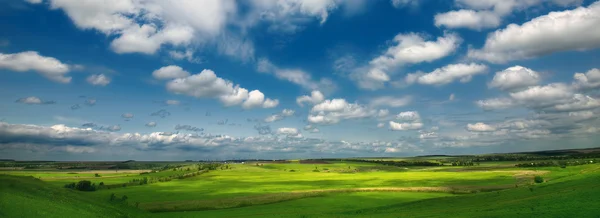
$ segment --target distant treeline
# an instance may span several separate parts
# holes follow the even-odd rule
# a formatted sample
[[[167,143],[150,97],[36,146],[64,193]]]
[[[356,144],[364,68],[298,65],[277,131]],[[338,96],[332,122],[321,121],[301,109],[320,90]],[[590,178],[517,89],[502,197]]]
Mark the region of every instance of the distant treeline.
[[[352,159],[353,160],[345,159],[307,159],[310,161],[338,161],[336,162],[343,161],[359,162],[366,163],[375,163],[384,165],[395,166],[438,166],[442,165],[441,163],[428,161],[399,161],[377,160],[372,160]]]
[[[515,166],[518,167],[551,167],[556,166],[564,168],[568,166],[573,166],[589,164],[594,164],[598,163],[596,159],[589,159],[587,160],[571,160],[551,161],[545,161],[533,162],[516,164]]]

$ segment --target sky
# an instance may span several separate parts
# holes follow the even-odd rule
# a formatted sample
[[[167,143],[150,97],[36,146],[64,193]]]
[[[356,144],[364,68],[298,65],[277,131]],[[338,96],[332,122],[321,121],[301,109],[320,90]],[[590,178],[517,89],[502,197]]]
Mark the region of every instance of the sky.
[[[211,160],[259,158],[264,159],[407,156],[441,154],[472,154],[597,147],[600,133],[600,1],[582,0],[216,0],[7,0],[0,2],[0,135],[0,158],[24,160]]]

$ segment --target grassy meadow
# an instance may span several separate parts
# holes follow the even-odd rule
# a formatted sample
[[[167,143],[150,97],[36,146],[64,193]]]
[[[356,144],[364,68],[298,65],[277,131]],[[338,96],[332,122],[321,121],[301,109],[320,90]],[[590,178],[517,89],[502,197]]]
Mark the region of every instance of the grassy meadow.
[[[25,170],[0,170],[0,217],[217,217],[486,217],[527,217],[535,215],[545,217],[564,217],[570,214],[576,214],[580,217],[600,217],[600,212],[592,205],[600,205],[600,200],[596,197],[600,192],[600,165],[595,163],[562,167],[554,166],[526,167],[515,167],[520,161],[489,161],[470,166],[454,166],[445,164],[437,166],[400,166],[347,159],[319,161],[306,164],[298,161],[282,162],[253,162],[220,164],[220,167],[183,177],[199,170],[197,163],[185,163],[169,169],[111,170],[65,170],[47,169]],[[94,191],[80,191],[62,186],[87,179],[95,185],[104,183]],[[429,157],[421,158],[385,159],[389,161],[441,160]],[[536,176],[543,178],[543,182],[533,182]],[[143,184],[136,184],[145,178],[150,181]],[[173,178],[160,182],[155,178]]]

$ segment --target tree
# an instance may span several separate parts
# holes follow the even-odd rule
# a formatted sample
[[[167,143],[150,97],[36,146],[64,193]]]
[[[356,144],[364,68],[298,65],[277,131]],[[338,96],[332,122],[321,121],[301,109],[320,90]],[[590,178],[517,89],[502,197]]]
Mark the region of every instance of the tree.
[[[96,189],[95,184],[92,184],[91,181],[83,180],[81,181],[80,181],[75,185],[75,189],[81,191],[95,191]]]
[[[543,183],[544,181],[544,179],[540,176],[535,176],[534,178],[534,182],[537,183]]]

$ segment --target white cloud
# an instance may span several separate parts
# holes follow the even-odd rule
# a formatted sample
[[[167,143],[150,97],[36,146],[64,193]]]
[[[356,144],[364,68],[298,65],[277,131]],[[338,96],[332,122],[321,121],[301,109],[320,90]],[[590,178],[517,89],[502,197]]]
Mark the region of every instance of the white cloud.
[[[304,103],[308,103],[313,105],[318,104],[324,101],[325,99],[324,95],[319,91],[317,90],[313,90],[315,91],[312,91],[310,96],[306,95],[301,96],[296,99],[297,104],[302,107],[303,105],[304,107]]]
[[[437,69],[432,72],[428,73],[422,73],[410,74],[406,76],[405,81],[409,84],[413,82],[417,82],[421,84],[428,85],[444,85],[455,81],[456,80],[460,80],[460,82],[465,83],[470,81],[474,75],[482,74],[486,73],[488,68],[486,65],[472,63],[470,64],[451,64]]]
[[[264,119],[265,120],[263,121],[268,123],[277,121],[282,120],[286,117],[293,116],[295,112],[294,110],[288,109],[283,109],[281,113],[279,113],[271,115]]]
[[[396,8],[400,8],[409,6],[410,7],[415,7],[419,5],[419,2],[422,0],[390,0],[391,4]]]
[[[421,118],[418,112],[414,111],[406,111],[400,113],[396,115],[396,119],[402,121],[401,123],[396,122],[392,121],[389,121],[389,125],[391,130],[398,131],[413,130],[420,129],[423,127],[423,123],[421,122]]]
[[[497,88],[501,90],[516,90],[539,84],[541,80],[541,76],[536,72],[530,69],[520,66],[514,66],[502,71],[496,73],[492,81],[487,85],[491,88]]]
[[[479,132],[491,132],[496,130],[496,128],[491,126],[484,123],[478,122],[479,123],[471,124],[467,124],[467,127],[466,127],[468,131]]]
[[[450,95],[448,99],[450,101],[456,100],[455,99],[455,94],[453,93],[451,94]]]
[[[407,112],[402,112],[397,115],[396,114],[396,119],[404,121],[420,121],[420,117],[421,118],[418,112],[414,111],[405,111]]]
[[[114,35],[118,36],[111,42],[111,48],[118,53],[129,53],[136,52],[148,54],[153,54],[163,45],[167,44],[175,46],[188,45],[194,37],[199,41],[204,42],[217,35],[223,30],[229,16],[236,11],[235,2],[227,0],[187,1],[181,1],[174,3],[163,1],[144,1],[122,0],[88,1],[51,0],[51,9],[62,9],[69,16],[76,26],[82,29],[95,29],[107,35]]]
[[[334,124],[338,123],[343,120],[347,120],[367,118],[372,118],[385,113],[384,111],[366,107],[366,106],[355,103],[349,103],[344,99],[334,99],[330,100],[326,100],[320,104],[314,105],[307,119],[310,123],[317,124]]]
[[[508,16],[514,11],[522,11],[534,6],[544,3],[565,7],[573,5],[581,5],[582,1],[580,0],[555,0],[551,1],[531,0],[456,0],[456,5],[464,9],[436,14],[435,19],[435,25],[439,27],[444,26],[448,28],[467,28],[475,30],[479,30],[499,27],[502,23],[502,19]]]
[[[202,63],[202,59],[194,56],[194,51],[190,49],[188,49],[184,51],[169,51],[169,53],[168,53],[170,57],[176,60],[182,60],[184,59],[191,63],[195,63],[197,64]]]
[[[295,128],[284,127],[282,128],[278,128],[277,130],[277,134],[284,135],[287,137],[296,138],[301,138],[303,137],[299,130]]]
[[[37,4],[42,3],[42,0],[24,0],[27,2],[31,4]]]
[[[411,103],[413,97],[409,96],[398,97],[386,96],[382,96],[380,97],[372,98],[369,104],[373,107],[377,107],[384,106],[396,108],[405,106]]]
[[[156,127],[157,123],[155,122],[149,122],[144,125],[147,127]]]
[[[476,104],[480,107],[485,110],[489,110],[504,109],[512,107],[518,104],[510,98],[491,98],[493,99],[481,100],[476,101]]]
[[[281,113],[283,116],[293,116],[295,113],[295,111],[290,109],[283,109]]]
[[[68,65],[63,63],[57,59],[52,57],[41,56],[36,51],[32,51],[19,52],[21,53],[8,54],[0,53],[0,69],[7,69],[18,72],[35,71],[41,75],[53,81],[61,83],[68,83],[71,81],[71,77],[67,77],[66,75],[70,70],[71,67]]]
[[[274,114],[272,115],[271,115],[265,118],[264,121],[268,123],[277,121],[285,119],[283,118],[285,117],[280,114]]]
[[[543,86],[532,86],[525,90],[508,94],[514,99],[514,100],[521,104],[526,105],[530,107],[536,108],[540,108],[566,102],[573,97],[573,93],[571,87],[561,83],[553,83]]]
[[[578,89],[593,89],[600,88],[600,69],[596,68],[594,68],[585,73],[575,73],[574,76],[574,80],[573,86]]]
[[[479,11],[462,9],[457,11],[452,11],[435,15],[435,24],[437,27],[444,26],[448,28],[468,28],[476,30],[498,27],[502,23],[502,18],[496,13],[489,11]]]
[[[507,61],[531,58],[546,55],[557,52],[568,51],[574,50],[579,51],[592,49],[600,47],[600,30],[595,27],[600,26],[600,2],[596,2],[587,7],[580,7],[576,9],[550,13],[533,19],[521,25],[513,24],[508,25],[505,29],[497,30],[489,35],[482,49],[470,49],[468,53],[469,57],[496,63],[502,63]]]
[[[177,100],[167,100],[166,99],[165,104],[170,105],[179,105],[181,102]]]
[[[460,37],[455,34],[449,33],[445,33],[443,37],[439,37],[434,41],[428,41],[421,35],[413,33],[407,34],[399,34],[394,37],[393,41],[393,45],[388,48],[383,54],[370,61],[368,67],[356,69],[358,70],[351,75],[351,78],[358,82],[360,88],[373,90],[382,88],[386,82],[390,81],[390,75],[396,68],[407,65],[425,62],[431,62],[447,56],[454,52],[458,47],[461,41]]]
[[[278,106],[279,105],[279,101],[278,99],[274,99],[266,98],[262,106],[264,108],[273,108]]]
[[[377,126],[377,128],[381,128],[385,127],[385,123],[378,123]]]
[[[30,104],[53,104],[56,102],[52,101],[44,101],[39,98],[34,96],[29,96],[31,97],[21,98],[16,100],[17,103]]]
[[[153,72],[152,74],[155,79],[164,80],[165,80],[188,77],[191,74],[180,67],[175,65],[171,65],[163,67],[162,67],[154,71]]]
[[[390,129],[396,131],[415,130],[420,129],[423,127],[423,123],[418,122],[408,123],[398,123],[393,121],[389,121]]]
[[[326,89],[332,89],[333,86],[335,86],[331,80],[323,78],[319,81],[315,81],[310,74],[304,71],[297,69],[286,69],[280,68],[271,63],[268,59],[263,58],[258,61],[257,66],[257,71],[263,73],[267,73],[275,75],[278,79],[285,80],[298,85],[305,89],[309,90]]]
[[[95,74],[87,77],[86,81],[90,84],[94,85],[95,86],[104,86],[108,85],[111,81],[111,79],[103,74]]]
[[[567,103],[554,105],[552,109],[556,110],[557,111],[576,111],[587,110],[591,109],[600,108],[600,101],[592,97],[581,94],[575,94],[571,100],[567,102]]]
[[[166,88],[169,91],[178,94],[183,94],[199,98],[217,98],[226,106],[242,105],[243,108],[248,109],[260,107],[265,108],[271,108],[278,105],[279,101],[268,98],[265,99],[264,94],[258,90],[254,90],[250,92],[246,89],[242,88],[238,85],[233,84],[233,82],[220,78],[212,70],[206,69],[200,73],[185,77],[173,79],[167,83]]]

